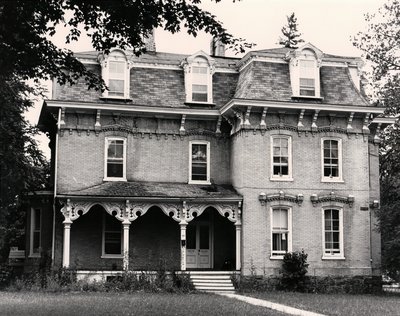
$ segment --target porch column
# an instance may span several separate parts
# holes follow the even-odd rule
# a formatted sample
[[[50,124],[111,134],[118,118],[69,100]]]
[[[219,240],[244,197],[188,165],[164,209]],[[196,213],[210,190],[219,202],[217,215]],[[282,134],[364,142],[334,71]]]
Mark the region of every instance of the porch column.
[[[65,268],[69,268],[70,262],[70,232],[72,221],[68,218],[63,221],[64,227],[64,232],[63,251],[63,267]]]
[[[184,271],[186,270],[186,229],[188,224],[185,222],[183,222],[179,224],[180,226],[181,238],[180,236],[181,244],[181,270]]]
[[[235,223],[236,233],[236,270],[240,270],[241,268],[241,223]]]
[[[128,270],[129,268],[129,234],[130,222],[128,219],[127,221],[123,221],[122,226],[123,224],[123,268],[124,270]]]

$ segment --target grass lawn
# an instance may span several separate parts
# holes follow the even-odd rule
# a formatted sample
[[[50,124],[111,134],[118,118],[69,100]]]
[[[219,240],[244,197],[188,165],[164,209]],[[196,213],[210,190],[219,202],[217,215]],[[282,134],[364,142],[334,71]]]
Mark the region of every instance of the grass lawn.
[[[349,316],[356,315],[360,315],[364,316],[369,315],[379,316],[383,315],[398,316],[400,315],[400,295],[373,295],[317,294],[282,292],[266,292],[264,293],[250,293],[245,295],[254,297],[310,311],[317,312],[328,315],[344,315]]]
[[[284,314],[261,307],[254,306],[235,300],[212,294],[163,294],[141,293],[127,294],[129,293],[60,293],[14,292],[0,292],[0,316],[10,315],[14,316],[27,315],[33,316],[38,315],[71,315],[76,316],[83,315],[87,316],[94,315],[170,315],[269,315],[283,316]]]

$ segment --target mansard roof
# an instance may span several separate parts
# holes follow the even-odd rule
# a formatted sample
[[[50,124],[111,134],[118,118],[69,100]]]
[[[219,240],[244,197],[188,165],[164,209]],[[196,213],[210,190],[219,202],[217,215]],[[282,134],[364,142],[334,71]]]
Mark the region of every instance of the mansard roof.
[[[260,101],[299,103],[314,103],[332,105],[371,106],[361,89],[353,81],[354,74],[362,63],[361,58],[337,56],[324,53],[310,43],[307,43],[295,50],[287,48],[276,48],[251,51],[241,58],[210,56],[215,63],[213,90],[215,109],[221,108],[233,99],[242,99]],[[195,55],[189,55],[159,52],[148,52],[137,57],[131,53],[127,53],[134,68],[131,73],[131,104],[141,104],[147,106],[184,108],[192,106],[185,103],[185,89],[182,62]],[[320,98],[297,98],[293,96],[289,60],[303,49],[311,49],[317,53],[320,64]],[[99,52],[76,52],[76,56],[84,62],[91,64],[97,63]],[[89,98],[87,101],[98,102],[98,98]],[[65,92],[61,99],[67,99],[69,94]],[[202,55],[208,55],[202,51]]]
[[[56,195],[66,197],[70,196],[91,197],[110,197],[133,198],[137,197],[144,198],[169,198],[188,199],[192,198],[209,200],[242,200],[242,196],[237,193],[231,185],[202,185],[182,183],[170,183],[148,182],[106,182],[101,184],[77,191],[60,192]]]

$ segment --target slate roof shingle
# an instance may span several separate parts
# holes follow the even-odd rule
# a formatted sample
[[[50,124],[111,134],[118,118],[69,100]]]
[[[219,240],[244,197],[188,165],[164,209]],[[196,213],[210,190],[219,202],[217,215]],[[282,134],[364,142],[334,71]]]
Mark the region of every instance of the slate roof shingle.
[[[91,197],[114,197],[135,198],[133,197],[144,198],[154,197],[161,198],[176,198],[217,199],[225,199],[242,200],[242,198],[234,189],[231,185],[203,185],[180,183],[167,183],[145,182],[106,182],[101,184],[84,189],[75,191],[59,192],[57,195]]]

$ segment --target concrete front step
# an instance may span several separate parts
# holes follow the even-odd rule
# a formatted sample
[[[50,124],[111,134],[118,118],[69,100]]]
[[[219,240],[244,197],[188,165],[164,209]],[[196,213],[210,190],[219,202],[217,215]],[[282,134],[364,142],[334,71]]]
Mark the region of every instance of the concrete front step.
[[[235,289],[232,283],[231,278],[232,272],[205,271],[194,271],[196,272],[190,271],[190,277],[196,290],[207,292],[220,293],[234,293]]]

